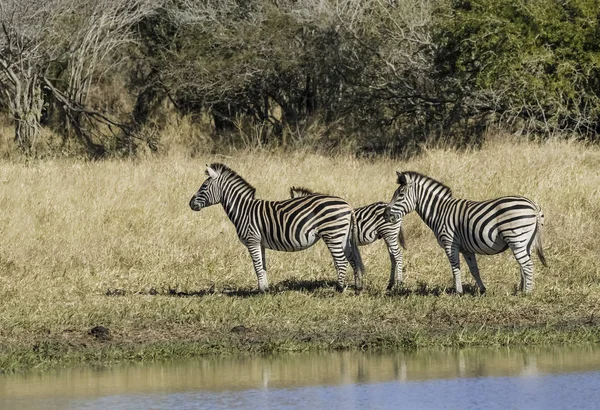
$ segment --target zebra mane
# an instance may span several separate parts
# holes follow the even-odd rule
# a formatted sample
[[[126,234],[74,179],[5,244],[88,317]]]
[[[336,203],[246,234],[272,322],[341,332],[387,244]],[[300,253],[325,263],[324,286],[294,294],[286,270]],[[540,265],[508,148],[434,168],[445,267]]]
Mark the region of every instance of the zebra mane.
[[[291,188],[290,186],[290,196],[291,198],[295,198],[305,196],[314,195],[318,194],[318,193],[304,187],[296,187],[292,186]]]
[[[224,164],[220,163],[213,163],[208,166],[214,170],[220,175],[223,175],[227,180],[234,181],[241,181],[251,192],[252,196],[254,198],[256,189],[250,184],[242,177],[233,170]],[[205,173],[208,175],[208,172]]]
[[[410,175],[413,180],[423,180],[429,183],[429,187],[435,186],[441,189],[438,195],[446,197],[446,196],[450,197],[452,196],[452,192],[451,188],[444,184],[432,178],[415,171],[407,171],[403,173]],[[397,183],[401,184],[399,176]]]

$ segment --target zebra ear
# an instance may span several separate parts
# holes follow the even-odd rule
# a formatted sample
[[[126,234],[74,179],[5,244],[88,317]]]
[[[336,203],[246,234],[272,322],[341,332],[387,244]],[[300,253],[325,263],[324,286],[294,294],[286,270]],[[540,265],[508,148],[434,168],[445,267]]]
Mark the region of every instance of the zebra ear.
[[[218,173],[209,166],[207,164],[207,169],[206,171],[208,176],[214,179],[216,179],[219,175]]]
[[[402,172],[396,171],[398,179],[397,178],[397,183],[402,187],[410,187],[412,183],[412,178],[409,172]]]
[[[398,184],[403,186],[407,185],[407,181],[408,182],[405,174],[401,172],[397,171],[396,170],[397,176],[397,182]]]

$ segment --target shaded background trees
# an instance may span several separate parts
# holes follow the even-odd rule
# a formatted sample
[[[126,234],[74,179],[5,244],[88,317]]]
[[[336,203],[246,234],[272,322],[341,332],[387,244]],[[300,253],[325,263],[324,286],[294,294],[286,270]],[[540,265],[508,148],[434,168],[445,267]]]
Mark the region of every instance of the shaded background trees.
[[[325,150],[342,146],[360,152],[400,152],[427,139],[466,142],[477,141],[490,126],[527,135],[551,136],[561,133],[595,139],[599,131],[600,55],[600,8],[597,0],[558,1],[550,0],[455,1],[411,0],[167,0],[163,2],[102,0],[93,7],[82,7],[82,0],[50,0],[41,7],[33,0],[0,0],[0,90],[6,99],[0,107],[9,114],[15,130],[14,143],[29,155],[41,129],[51,129],[66,141],[76,141],[91,157],[113,152],[132,154],[141,146],[160,151],[164,128],[172,115],[186,116],[210,139],[229,146],[284,146],[313,145]]]
[[[23,152],[30,153],[42,125],[52,127],[66,139],[74,135],[87,148],[90,156],[104,155],[107,136],[112,135],[112,126],[126,133],[126,127],[110,118],[111,114],[94,110],[89,96],[92,88],[101,84],[103,78],[118,67],[117,53],[131,41],[133,25],[153,9],[146,0],[103,0],[89,4],[74,0],[52,0],[41,2],[34,0],[1,0],[0,8],[0,89],[8,102],[8,110],[15,124],[15,142]]]

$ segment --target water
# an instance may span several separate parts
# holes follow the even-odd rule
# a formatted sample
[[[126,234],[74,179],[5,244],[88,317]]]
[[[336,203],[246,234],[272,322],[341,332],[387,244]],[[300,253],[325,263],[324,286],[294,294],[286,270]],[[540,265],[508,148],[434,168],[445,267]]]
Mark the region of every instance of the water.
[[[472,349],[456,351],[423,351],[408,353],[375,354],[351,352],[298,354],[264,357],[199,358],[194,360],[120,365],[105,369],[83,368],[0,376],[0,409],[233,409],[387,409],[391,408],[424,409],[509,409],[600,408],[600,347],[584,347],[516,350],[512,349]]]

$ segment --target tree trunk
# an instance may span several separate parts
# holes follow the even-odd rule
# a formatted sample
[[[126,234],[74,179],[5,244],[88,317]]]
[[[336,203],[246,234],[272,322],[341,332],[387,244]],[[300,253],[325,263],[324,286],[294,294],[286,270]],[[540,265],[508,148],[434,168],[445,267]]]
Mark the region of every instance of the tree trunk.
[[[28,78],[23,78],[16,90],[21,91],[15,95],[15,100],[11,102],[10,107],[11,113],[15,121],[15,135],[14,140],[17,146],[24,154],[29,155],[33,154],[33,146],[39,134],[40,124],[44,102],[40,84],[36,75]]]
[[[33,144],[37,136],[38,131],[38,127],[37,127],[26,121],[20,119],[15,116],[15,133],[14,140],[17,146],[20,151],[27,155],[31,155],[33,151]]]
[[[316,110],[317,106],[316,98],[315,85],[309,72],[306,76],[305,97],[305,104],[306,114],[309,116]]]

